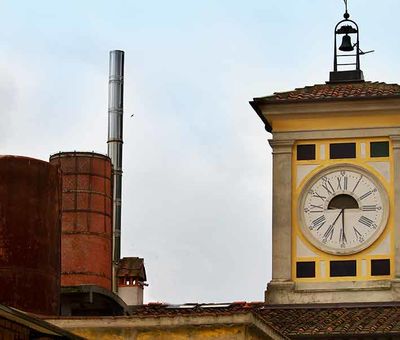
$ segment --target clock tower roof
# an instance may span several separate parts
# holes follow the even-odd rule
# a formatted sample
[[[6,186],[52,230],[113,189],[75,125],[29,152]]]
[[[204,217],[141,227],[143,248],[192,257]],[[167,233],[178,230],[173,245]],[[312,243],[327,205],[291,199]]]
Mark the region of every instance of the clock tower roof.
[[[389,84],[382,82],[361,81],[363,82],[350,82],[334,83],[318,84],[301,88],[297,88],[293,90],[285,92],[276,92],[272,95],[261,97],[257,97],[250,101],[250,104],[264,123],[268,132],[272,132],[272,127],[265,115],[264,109],[267,107],[273,107],[277,109],[281,106],[297,104],[327,103],[332,102],[343,102],[343,104],[348,101],[365,101],[365,103],[372,100],[389,99],[400,99],[400,84]]]
[[[273,95],[264,97],[254,98],[254,102],[269,103],[275,103],[302,102],[330,100],[353,99],[375,99],[381,97],[400,97],[400,85],[396,84],[389,84],[382,82],[369,82],[337,83],[319,84],[296,89],[291,91],[283,92],[275,92]]]

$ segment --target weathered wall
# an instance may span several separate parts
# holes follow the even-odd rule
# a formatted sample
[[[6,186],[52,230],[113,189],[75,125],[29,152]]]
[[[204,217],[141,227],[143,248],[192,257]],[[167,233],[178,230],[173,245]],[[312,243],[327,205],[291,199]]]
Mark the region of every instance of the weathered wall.
[[[245,337],[246,340],[259,340],[272,339],[272,338],[268,336],[268,337],[259,329],[256,327],[252,325],[248,325],[246,328],[246,332]]]
[[[57,168],[44,161],[25,157],[11,156],[0,156],[0,163],[0,304],[11,306],[25,311],[47,315],[58,315],[60,300],[60,208],[61,200],[60,175]]]
[[[106,156],[94,153],[74,152],[57,153],[50,157],[50,162],[60,167],[63,176],[62,211],[62,233],[61,286],[70,286],[86,284],[95,284],[111,291],[112,235],[112,184],[111,180],[112,172],[111,160]]]
[[[212,313],[204,315],[197,315],[195,314],[183,316],[178,314],[166,316],[147,316],[143,315],[120,317],[93,317],[81,318],[77,317],[50,319],[46,321],[88,339],[105,340],[123,340],[127,339],[136,340],[198,340],[202,339],[221,340],[245,340],[286,339],[261,320],[253,316],[252,312],[246,313],[222,314]]]
[[[199,340],[203,339],[220,340],[257,340],[262,338],[250,336],[246,337],[246,331],[245,326],[232,326],[212,327],[202,326],[200,327],[192,327],[164,329],[139,330],[126,328],[124,329],[107,329],[103,328],[93,329],[70,329],[76,334],[88,339],[99,340],[106,340],[110,339],[121,340],[129,339],[134,340]]]
[[[129,306],[135,305],[139,305],[143,304],[143,286],[141,285],[135,284],[137,285],[123,286],[119,285],[118,290],[118,296]]]
[[[16,339],[21,340],[29,340],[30,338],[29,336],[30,332],[29,328],[19,324],[3,318],[0,318],[0,338],[3,340],[12,340]]]

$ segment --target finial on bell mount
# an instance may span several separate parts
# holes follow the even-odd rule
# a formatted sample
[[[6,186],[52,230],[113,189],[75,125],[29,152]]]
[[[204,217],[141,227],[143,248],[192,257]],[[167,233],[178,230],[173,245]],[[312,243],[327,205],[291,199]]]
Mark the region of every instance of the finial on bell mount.
[[[345,11],[344,15],[343,15],[345,19],[349,19],[350,15],[348,12],[347,4],[347,0],[343,0],[345,4]]]
[[[334,34],[334,71],[330,73],[330,83],[341,82],[359,82],[364,81],[363,73],[360,68],[360,55],[374,51],[363,52],[359,47],[359,28],[355,21],[349,19],[350,15],[348,12],[348,5],[347,0],[343,0],[345,5],[344,19],[339,22],[335,27]],[[338,48],[337,39],[341,36],[341,43]],[[355,42],[354,44],[352,41],[352,37]]]

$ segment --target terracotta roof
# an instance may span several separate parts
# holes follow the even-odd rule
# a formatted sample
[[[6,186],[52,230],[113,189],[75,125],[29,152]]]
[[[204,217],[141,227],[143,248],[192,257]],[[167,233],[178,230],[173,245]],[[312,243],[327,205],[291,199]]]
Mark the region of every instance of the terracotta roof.
[[[134,306],[131,310],[131,316],[142,317],[152,317],[169,316],[173,317],[179,315],[229,315],[239,313],[251,312],[257,307],[265,305],[261,302],[245,303],[247,302],[236,302],[232,303],[206,303],[202,304],[196,303],[188,303],[175,305],[159,303],[150,303],[146,305]]]
[[[272,323],[260,317],[255,313],[257,309],[265,305],[263,302],[235,302],[231,303],[190,303],[175,305],[159,303],[150,303],[146,305],[131,306],[129,317],[138,318],[166,317],[189,316],[221,316],[251,313],[258,319],[278,334],[282,335],[282,338],[289,339],[288,337],[283,335]]]
[[[356,82],[354,83],[350,83],[320,84],[311,86],[307,86],[303,88],[298,88],[292,91],[284,92],[277,92],[270,96],[254,98],[254,102],[271,102],[275,103],[282,102],[317,101],[323,100],[344,99],[369,98],[367,99],[394,96],[400,96],[400,85],[396,84],[388,84],[381,82]]]
[[[144,264],[144,260],[143,258],[135,257],[125,257],[120,260],[118,265],[117,276],[120,277],[130,276],[131,277],[136,277],[143,281],[146,281],[146,274]]]
[[[264,306],[257,309],[256,313],[264,320],[272,324],[283,334],[290,338],[318,336],[324,335],[337,336],[362,336],[367,334],[376,336],[389,335],[400,335],[400,304],[390,305],[360,305],[357,306],[345,305],[341,307],[337,306],[304,307],[281,307],[273,308],[268,306]]]
[[[271,327],[289,338],[309,338],[329,336],[329,338],[338,337],[344,338],[349,337],[361,337],[367,335],[382,336],[397,335],[400,339],[400,303],[384,304],[360,304],[354,305],[348,304],[326,305],[292,305],[288,306],[270,305],[259,302],[248,303],[244,302],[222,304],[195,304],[172,305],[157,303],[134,307],[131,317],[137,317],[141,318],[162,316],[166,317],[202,315],[224,315],[246,313],[250,312]]]

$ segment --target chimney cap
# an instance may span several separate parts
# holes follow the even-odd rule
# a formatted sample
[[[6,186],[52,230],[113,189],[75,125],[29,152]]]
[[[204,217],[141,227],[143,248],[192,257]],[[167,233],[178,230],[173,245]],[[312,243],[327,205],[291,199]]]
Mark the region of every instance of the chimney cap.
[[[144,260],[143,258],[135,257],[125,257],[120,260],[118,264],[117,275],[119,277],[132,277],[137,278],[141,281],[143,282],[147,281],[145,268],[144,264]]]

